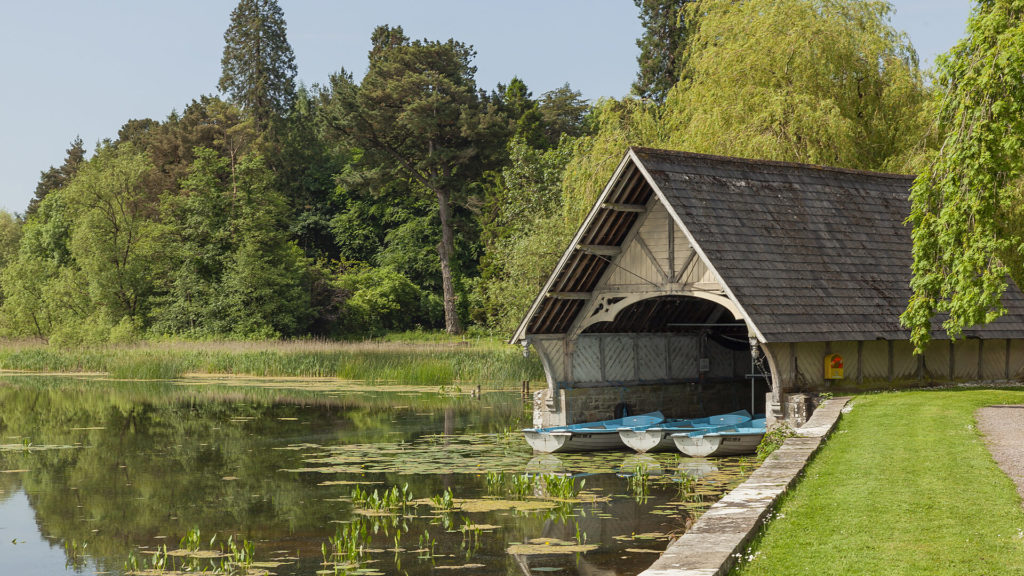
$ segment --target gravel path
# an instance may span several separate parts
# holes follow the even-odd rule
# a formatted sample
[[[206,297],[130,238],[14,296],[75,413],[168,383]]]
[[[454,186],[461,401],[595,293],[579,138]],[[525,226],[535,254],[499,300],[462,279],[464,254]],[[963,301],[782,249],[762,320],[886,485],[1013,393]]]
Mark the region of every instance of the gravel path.
[[[1018,492],[1024,499],[1024,405],[998,405],[979,409],[976,414],[979,429],[985,436],[986,444],[999,466],[1017,485]]]

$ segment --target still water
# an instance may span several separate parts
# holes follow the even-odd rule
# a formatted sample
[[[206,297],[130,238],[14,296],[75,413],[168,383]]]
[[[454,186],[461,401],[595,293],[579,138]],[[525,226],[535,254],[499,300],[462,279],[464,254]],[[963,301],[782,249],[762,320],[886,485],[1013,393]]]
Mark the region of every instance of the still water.
[[[0,379],[0,574],[169,574],[198,571],[288,575],[347,574],[631,575],[640,572],[705,509],[755,467],[754,458],[694,460],[673,453],[642,456],[615,453],[534,456],[516,430],[529,423],[527,407],[517,393],[485,391],[480,399],[451,390],[411,386],[369,387],[325,381],[226,380],[138,382],[9,375]]]

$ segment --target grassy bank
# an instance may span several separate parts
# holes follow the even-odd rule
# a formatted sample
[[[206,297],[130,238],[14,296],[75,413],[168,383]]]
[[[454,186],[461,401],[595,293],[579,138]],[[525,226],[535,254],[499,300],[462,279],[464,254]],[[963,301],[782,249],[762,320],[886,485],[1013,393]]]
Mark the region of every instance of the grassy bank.
[[[797,487],[780,504],[776,514],[733,574],[747,575],[824,574],[951,574],[1024,574],[1024,509],[1012,483],[996,466],[975,426],[974,410],[991,404],[1024,403],[1024,390],[959,389],[946,391],[921,391],[872,395],[855,398],[852,411],[843,417],[836,432],[806,470]]]
[[[465,383],[498,386],[543,379],[543,371],[535,355],[524,360],[519,349],[495,339],[464,340],[432,335],[417,338],[399,334],[394,339],[356,342],[290,341],[236,342],[219,341],[199,342],[167,341],[75,348],[61,348],[38,342],[0,342],[0,369],[42,372],[104,372],[116,378],[151,379],[168,379],[191,373],[220,374],[285,377],[327,377],[374,382],[391,382],[442,385]]]

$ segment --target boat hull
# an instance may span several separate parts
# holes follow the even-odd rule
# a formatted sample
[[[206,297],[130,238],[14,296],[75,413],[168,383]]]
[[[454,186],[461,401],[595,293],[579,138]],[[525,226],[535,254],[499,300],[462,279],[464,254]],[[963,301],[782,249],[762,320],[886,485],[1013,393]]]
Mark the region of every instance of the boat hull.
[[[645,430],[620,429],[618,433],[623,444],[629,448],[641,454],[651,452],[670,450],[674,448],[674,442],[671,436],[671,432],[664,429]]]
[[[548,432],[533,430],[524,430],[524,436],[531,447],[537,452],[544,453],[616,450],[624,448],[617,430],[571,431],[562,431]]]
[[[692,457],[726,456],[750,454],[754,453],[764,435],[763,430],[758,432],[709,434],[695,437],[684,434],[680,434],[673,436],[674,443],[680,452]]]
[[[619,428],[648,427],[653,426],[665,420],[662,412],[656,412],[597,422],[590,422],[546,428],[532,428],[522,430],[527,441],[534,450],[541,453],[615,450],[626,448],[618,434]]]

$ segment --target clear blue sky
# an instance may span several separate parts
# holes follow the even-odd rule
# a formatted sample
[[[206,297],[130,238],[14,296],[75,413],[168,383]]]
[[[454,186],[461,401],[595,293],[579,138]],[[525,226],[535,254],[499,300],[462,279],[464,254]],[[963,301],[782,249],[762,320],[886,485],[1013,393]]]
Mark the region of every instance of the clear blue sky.
[[[198,95],[216,92],[224,32],[236,0],[177,0],[170,2],[124,0],[17,2],[5,1],[0,26],[0,53],[4,54],[0,77],[0,210],[24,212],[42,170],[61,163],[70,140],[80,134],[90,155],[99,139],[116,136],[117,129],[130,118],[164,119],[173,109],[180,110]],[[279,0],[287,21],[289,39],[296,56],[300,79],[307,84],[324,83],[330,74],[344,67],[359,77],[365,72],[369,35],[377,24],[402,25],[410,38],[454,39],[476,46],[477,84],[488,90],[518,74],[537,95],[567,82],[589,99],[625,96],[635,75],[636,39],[641,31],[632,0],[520,0],[514,3],[479,0]],[[972,3],[968,0],[895,0],[894,26],[907,32],[926,66],[962,36]]]

